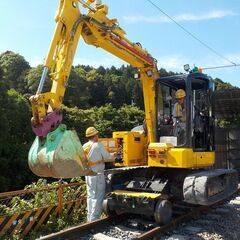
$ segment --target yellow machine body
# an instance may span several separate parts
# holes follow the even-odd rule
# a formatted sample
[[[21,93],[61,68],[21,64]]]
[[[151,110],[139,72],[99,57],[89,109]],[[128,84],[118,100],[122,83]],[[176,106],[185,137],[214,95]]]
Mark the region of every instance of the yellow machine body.
[[[150,143],[148,149],[148,165],[154,167],[180,168],[198,168],[207,167],[213,165],[215,160],[215,153],[213,152],[194,152],[193,149],[189,148],[174,148],[171,144],[163,143]]]
[[[151,167],[178,168],[187,168],[187,169],[208,167],[213,165],[215,161],[215,152],[195,152],[190,148],[178,148],[168,143],[150,143],[147,147],[147,139],[143,133],[139,132],[113,132],[113,138],[100,138],[99,140],[109,152],[122,152],[122,163],[115,163],[115,167],[138,166],[147,165]]]
[[[141,197],[150,198],[154,199],[160,197],[161,195],[160,193],[156,193],[140,192],[128,191],[124,190],[126,191],[122,190],[115,190],[113,193],[116,195],[120,196],[135,197]]]
[[[114,165],[119,166],[134,166],[147,165],[146,156],[146,149],[147,151],[146,145],[147,139],[144,134],[143,132],[131,132],[123,131],[121,132],[114,132],[113,134],[113,138],[117,140],[119,150],[122,152],[123,163],[117,163]]]
[[[113,134],[113,138],[100,138],[99,140],[105,147],[109,152],[118,152],[121,157],[122,161],[114,164],[116,167],[135,166],[140,166],[147,165],[147,159],[146,155],[147,151],[147,139],[145,135],[142,131],[131,132],[127,131],[122,131],[118,132],[114,132]]]

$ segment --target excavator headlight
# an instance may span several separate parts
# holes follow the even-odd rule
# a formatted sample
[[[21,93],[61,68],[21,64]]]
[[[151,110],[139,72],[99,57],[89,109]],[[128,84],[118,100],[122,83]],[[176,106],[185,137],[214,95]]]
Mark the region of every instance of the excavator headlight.
[[[185,64],[184,66],[184,70],[187,72],[191,71],[190,70],[190,68],[189,64]]]

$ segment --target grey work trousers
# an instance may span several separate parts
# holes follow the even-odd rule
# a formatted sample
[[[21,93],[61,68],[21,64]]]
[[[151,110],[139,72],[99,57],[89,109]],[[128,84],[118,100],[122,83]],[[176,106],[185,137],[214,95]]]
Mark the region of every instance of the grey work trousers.
[[[88,212],[87,217],[87,221],[90,222],[99,219],[101,215],[103,208],[102,206],[105,194],[105,178],[103,173],[92,176],[86,176],[87,192],[87,210]]]

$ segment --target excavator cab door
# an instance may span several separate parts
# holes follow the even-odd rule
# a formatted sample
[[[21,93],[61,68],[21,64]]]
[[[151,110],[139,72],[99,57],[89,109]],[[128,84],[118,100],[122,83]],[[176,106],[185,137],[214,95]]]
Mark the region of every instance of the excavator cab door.
[[[159,79],[156,83],[157,84],[156,89],[157,89],[156,93],[157,103],[156,102],[157,124],[156,128],[157,130],[157,139],[162,143],[169,143],[176,147],[183,147],[187,145],[187,134],[186,136],[187,130],[187,115],[189,114],[189,110],[187,106],[188,97],[184,97],[182,107],[179,106],[179,116],[176,115],[176,109],[177,101],[175,97],[176,92],[179,88],[187,92],[185,79],[181,76],[175,76],[163,77]]]
[[[191,110],[192,132],[192,146],[194,151],[214,151],[214,126],[213,105],[212,98],[214,89],[214,85],[212,79],[203,74],[195,74],[196,76],[191,79],[192,96],[191,105],[190,104]]]
[[[187,148],[191,148],[195,151],[212,151],[214,147],[214,140],[213,125],[214,123],[212,111],[212,95],[214,88],[213,82],[211,78],[204,74],[196,72],[187,74],[177,75],[159,78],[156,82],[156,99],[157,97],[156,106],[157,120],[156,124],[157,134],[157,139],[161,142],[173,144],[176,147]],[[183,108],[181,108],[181,117],[178,117],[174,111],[177,100],[175,96],[176,91],[180,89],[185,91],[186,95],[184,99]],[[162,96],[162,98],[158,99],[158,96]],[[161,94],[157,93],[162,90]]]

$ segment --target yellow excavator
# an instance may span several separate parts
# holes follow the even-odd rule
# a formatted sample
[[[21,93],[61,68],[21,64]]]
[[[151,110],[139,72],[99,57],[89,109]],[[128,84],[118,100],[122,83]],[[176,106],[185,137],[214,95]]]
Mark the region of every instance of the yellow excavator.
[[[218,169],[212,169],[215,160],[214,147],[214,113],[212,105],[212,94],[214,90],[214,85],[211,78],[195,69],[184,74],[167,77],[160,77],[156,61],[140,44],[129,41],[125,36],[125,31],[119,27],[117,20],[108,18],[108,7],[99,0],[61,0],[56,17],[56,29],[45,61],[45,65],[38,89],[36,94],[30,98],[33,116],[31,122],[36,138],[29,152],[28,160],[30,169],[37,175],[42,177],[69,178],[93,174],[88,166],[88,162],[78,137],[75,131],[69,131],[62,122],[61,107],[75,53],[80,37],[88,44],[101,48],[130,64],[138,69],[137,77],[141,80],[144,95],[145,115],[145,121],[143,125],[130,131],[114,132],[112,139],[106,140],[110,147],[114,147],[119,150],[120,157],[114,168],[106,171],[106,180],[108,184],[108,190],[104,203],[105,213],[112,214],[127,212],[153,216],[158,224],[164,224],[171,220],[172,212],[172,205],[177,201],[200,205],[210,205],[224,199],[236,191],[238,183],[238,176],[236,170]],[[173,128],[173,107],[175,100],[175,94],[178,89],[186,90],[186,110],[185,129],[181,127],[177,118]],[[50,92],[42,92],[47,73],[53,82]]]

